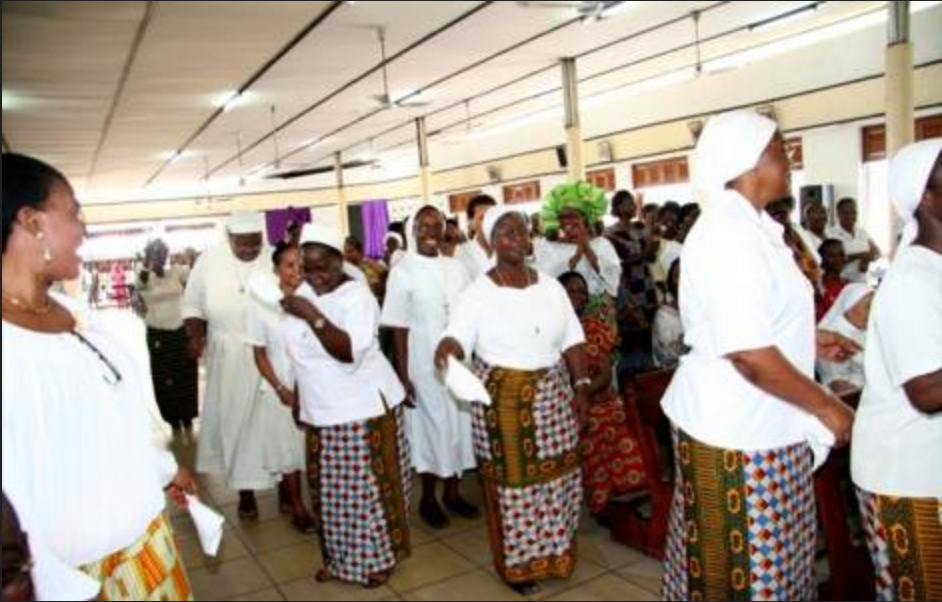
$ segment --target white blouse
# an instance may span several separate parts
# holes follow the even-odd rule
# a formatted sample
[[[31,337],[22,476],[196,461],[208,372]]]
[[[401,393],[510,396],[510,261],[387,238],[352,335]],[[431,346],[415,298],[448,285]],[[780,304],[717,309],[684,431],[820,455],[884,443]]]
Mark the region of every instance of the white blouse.
[[[524,289],[500,287],[487,276],[481,276],[463,292],[455,306],[443,337],[457,339],[469,360],[472,352],[489,365],[520,370],[537,370],[556,366],[565,351],[586,341],[581,324],[562,285],[553,278],[539,272],[537,282]]]
[[[575,268],[587,281],[590,295],[606,294],[611,297],[617,297],[620,283],[622,266],[621,261],[611,243],[604,237],[600,236],[592,239],[589,245],[598,258],[599,271],[596,271],[585,257],[581,257]],[[556,278],[571,270],[569,263],[576,253],[577,249],[576,244],[550,241],[541,237],[535,244],[534,252],[536,268],[552,277]]]
[[[913,246],[901,252],[876,294],[871,311],[865,359],[866,383],[855,421],[852,442],[852,477],[857,486],[872,493],[893,496],[942,498],[942,469],[938,466],[942,455],[942,414],[929,415],[921,412],[912,405],[903,387],[913,379],[942,369],[942,256],[923,247]]]
[[[662,403],[667,414],[676,425],[706,445],[737,450],[763,450],[783,447],[805,441],[820,423],[805,411],[756,387],[737,371],[728,355],[736,352],[775,347],[802,373],[813,379],[816,346],[813,289],[796,265],[790,250],[783,241],[782,228],[764,212],[758,212],[742,195],[728,190],[715,200],[689,235],[684,245],[679,298],[686,342],[692,350],[684,356]]]
[[[77,567],[103,558],[136,542],[165,507],[163,487],[173,479],[178,466],[170,453],[155,447],[145,392],[152,386],[144,368],[138,364],[117,337],[106,331],[93,315],[70,308],[78,313],[79,332],[89,344],[70,333],[48,334],[34,332],[4,321],[2,325],[2,488],[30,518],[31,537],[41,538],[50,552],[70,566]],[[69,308],[73,303],[56,297]]]
[[[174,331],[183,327],[182,305],[186,279],[186,272],[181,268],[175,266],[169,268],[161,278],[151,271],[146,284],[139,276],[136,283],[137,289],[146,306],[145,322],[149,328],[167,331]]]
[[[270,364],[281,384],[289,388],[294,388],[296,380],[286,341],[289,321],[289,315],[266,306],[254,300],[247,316],[247,324],[246,329],[250,345],[254,347],[264,348]],[[260,386],[272,393],[276,393],[266,379],[260,377]]]
[[[405,391],[395,372],[381,351],[378,339],[380,311],[377,301],[368,287],[356,281],[348,281],[330,293],[319,297],[306,282],[295,293],[314,304],[327,320],[349,335],[354,360],[351,364],[342,363],[329,354],[309,324],[291,316],[285,326],[288,352],[292,360],[300,394],[301,420],[310,425],[319,427],[332,426],[365,420],[383,415],[387,408],[392,409],[401,404],[405,397]]]
[[[845,254],[850,255],[862,253],[866,252],[870,250],[870,238],[867,232],[863,228],[857,227],[853,234],[848,233],[842,226],[838,225],[831,228],[828,232],[828,237],[840,240],[843,244]],[[853,261],[845,266],[842,272],[842,276],[848,281],[861,283],[866,282],[867,273],[860,270],[860,261]]]

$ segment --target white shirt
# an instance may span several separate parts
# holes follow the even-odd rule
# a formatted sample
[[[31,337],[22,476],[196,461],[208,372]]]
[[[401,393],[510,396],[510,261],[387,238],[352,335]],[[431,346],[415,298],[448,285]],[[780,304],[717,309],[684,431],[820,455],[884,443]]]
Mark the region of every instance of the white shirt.
[[[77,328],[121,374],[121,382],[109,383],[114,375],[100,357],[71,333],[47,334],[34,332],[4,321],[2,325],[2,486],[19,511],[29,515],[30,528],[57,558],[74,568],[98,560],[133,544],[165,507],[163,487],[172,480],[177,468],[173,455],[156,447],[147,408],[146,390],[152,386],[144,367],[135,362],[133,354],[120,343],[120,338],[106,331],[90,312],[86,313],[64,298],[56,298],[79,316]]]
[[[443,338],[451,337],[458,341],[469,360],[472,353],[490,365],[519,370],[537,370],[556,366],[564,352],[585,341],[581,324],[562,285],[549,276],[538,272],[537,282],[524,289],[500,287],[487,276],[480,277],[462,294],[455,306]]]
[[[146,283],[139,277],[136,284],[138,292],[146,305],[147,312],[144,320],[149,328],[167,331],[174,331],[183,327],[182,303],[185,289],[186,275],[185,271],[174,265],[166,270],[163,277],[159,277],[154,272],[150,272]]]
[[[289,318],[287,314],[265,306],[257,302],[253,302],[253,306],[248,313],[246,330],[250,344],[254,347],[264,348],[270,364],[279,382],[286,387],[294,389],[296,380],[293,367],[286,343],[287,329]],[[277,394],[265,378],[260,378],[262,387],[272,393]]]
[[[682,256],[683,249],[683,245],[677,241],[665,239],[660,240],[657,258],[658,267],[656,280],[665,283],[669,275],[669,271],[674,262]]]
[[[655,365],[661,368],[672,367],[676,366],[680,358],[687,350],[684,344],[684,337],[683,324],[678,310],[670,305],[664,304],[658,310],[655,316],[652,327],[652,345],[653,357]]]
[[[341,363],[328,353],[308,323],[290,316],[285,327],[288,350],[297,376],[301,403],[301,421],[317,427],[332,426],[365,420],[383,415],[387,407],[391,409],[401,404],[405,397],[405,391],[393,369],[381,351],[378,340],[380,309],[369,287],[355,281],[348,281],[327,295],[318,296],[309,285],[303,284],[296,293],[314,304],[327,320],[349,335],[354,362],[349,364]]]
[[[865,365],[867,380],[855,421],[852,442],[852,474],[854,482],[861,488],[872,493],[893,496],[942,498],[942,414],[926,415],[912,405],[903,387],[906,382],[942,369],[942,256],[922,247],[914,246],[901,252],[876,294],[871,310]]]
[[[727,449],[760,450],[779,448],[806,440],[811,418],[805,411],[756,387],[738,372],[726,355],[741,351],[775,347],[801,372],[812,379],[815,359],[815,319],[812,287],[796,265],[790,249],[784,244],[782,228],[764,212],[758,212],[743,196],[731,190],[716,199],[687,237],[683,252],[680,288],[680,309],[689,353],[683,358],[663,402],[665,412],[678,427],[705,444]]]
[[[852,235],[841,226],[837,225],[828,230],[828,237],[842,241],[846,256],[852,255],[866,252],[870,250],[870,238],[867,232],[863,228],[857,227]],[[853,261],[845,266],[842,272],[842,275],[847,281],[861,283],[866,282],[866,272],[860,270],[860,261]]]
[[[797,233],[805,245],[817,260],[820,265],[822,261],[819,251],[819,249],[824,240],[812,231],[800,225],[799,225],[794,228]]]
[[[605,237],[599,236],[591,240],[590,247],[597,256],[599,271],[596,271],[585,257],[581,257],[575,268],[587,281],[590,295],[606,294],[611,297],[617,297],[621,276],[621,261],[611,243]],[[577,245],[570,243],[554,242],[541,238],[534,243],[535,264],[539,270],[555,278],[571,270],[570,261],[577,253]]]
[[[488,256],[482,246],[475,238],[459,245],[456,251],[455,256],[464,266],[471,281],[475,280],[480,276],[484,274],[494,267],[496,260],[493,256]]]

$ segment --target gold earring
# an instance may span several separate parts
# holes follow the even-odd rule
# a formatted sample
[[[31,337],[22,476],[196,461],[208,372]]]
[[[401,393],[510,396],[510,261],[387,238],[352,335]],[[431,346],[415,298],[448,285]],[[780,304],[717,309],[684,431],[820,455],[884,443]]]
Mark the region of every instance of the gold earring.
[[[53,258],[52,254],[50,250],[47,245],[43,242],[45,239],[45,234],[41,231],[36,234],[36,239],[43,243],[42,245],[43,249],[43,259],[47,264],[52,262]]]

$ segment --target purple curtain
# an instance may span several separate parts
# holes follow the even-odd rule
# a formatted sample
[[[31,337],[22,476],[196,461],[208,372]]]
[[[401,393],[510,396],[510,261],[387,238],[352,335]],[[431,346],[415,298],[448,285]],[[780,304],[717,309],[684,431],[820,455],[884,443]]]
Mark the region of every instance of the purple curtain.
[[[385,249],[385,237],[388,230],[389,220],[387,201],[382,200],[364,202],[360,205],[363,234],[363,243],[364,255],[373,259],[378,259],[383,257]]]
[[[288,227],[293,223],[301,225],[311,222],[312,216],[309,208],[301,208],[289,207],[285,209],[271,210],[265,212],[266,218],[267,234],[269,243],[273,245],[285,239]]]

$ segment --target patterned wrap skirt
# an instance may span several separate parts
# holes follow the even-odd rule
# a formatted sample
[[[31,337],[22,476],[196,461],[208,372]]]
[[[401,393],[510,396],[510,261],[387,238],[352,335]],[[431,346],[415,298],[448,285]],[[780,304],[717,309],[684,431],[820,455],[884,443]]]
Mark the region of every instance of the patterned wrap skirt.
[[[81,567],[83,572],[102,583],[101,600],[125,601],[193,600],[191,589],[174,537],[169,521],[162,515],[151,523],[143,536],[132,545],[101,560]]]
[[[473,404],[473,431],[475,451],[484,486],[489,539],[497,572],[507,583],[523,583],[551,578],[569,578],[574,571],[577,557],[576,538],[583,494],[581,478],[578,423],[572,405],[573,395],[564,363],[550,369],[527,371],[490,367],[478,361],[477,371],[490,393],[493,405]]]
[[[928,498],[903,498],[879,495],[857,489],[870,552],[875,571],[877,600],[942,600],[942,499]]]
[[[675,427],[674,444],[676,463],[676,482],[666,547],[663,597],[667,600],[816,600],[817,594],[814,567],[816,528],[812,453],[806,442],[772,450],[750,451],[720,449],[701,443]]]
[[[313,427],[308,429],[308,476],[314,515],[321,541],[325,567],[332,577],[348,582],[368,585],[371,576],[389,571],[410,555],[409,505],[411,486],[410,455],[401,407],[376,418],[329,427]]]

